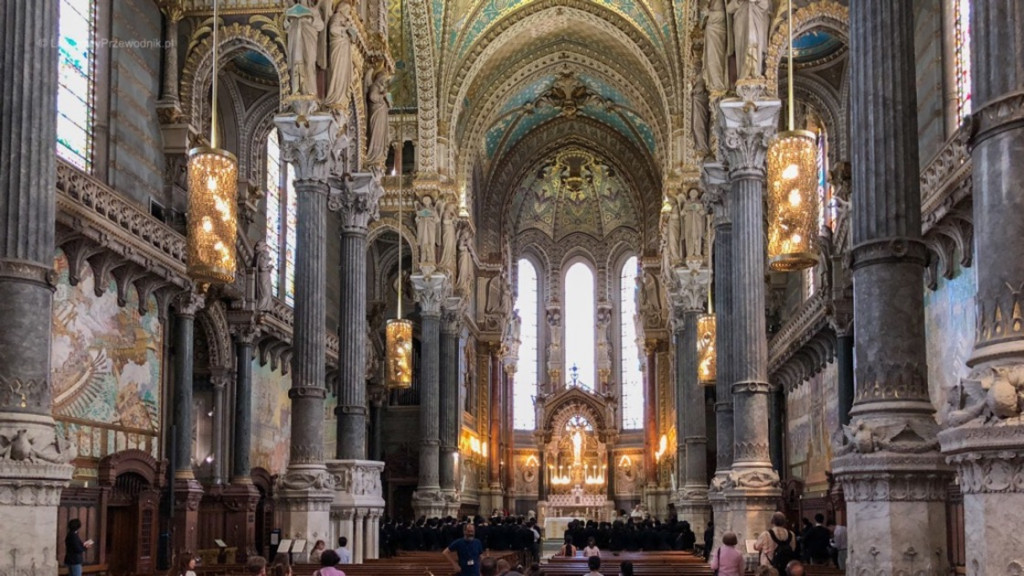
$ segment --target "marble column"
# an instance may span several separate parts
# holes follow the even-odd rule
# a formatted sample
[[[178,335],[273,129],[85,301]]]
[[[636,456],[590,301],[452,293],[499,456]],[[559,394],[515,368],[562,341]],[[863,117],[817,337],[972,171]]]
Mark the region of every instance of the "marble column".
[[[368,173],[361,173],[353,175],[333,176],[329,179],[331,187],[331,208],[338,210],[342,218],[341,241],[341,278],[339,326],[339,353],[338,404],[335,410],[337,426],[336,458],[342,460],[365,460],[367,452],[366,342],[367,334],[366,301],[366,253],[368,226],[379,215],[378,202],[383,193],[379,179]]]
[[[461,298],[451,296],[444,305],[441,320],[440,340],[439,439],[440,454],[439,465],[439,480],[442,496],[447,504],[444,516],[457,516],[460,503],[456,475],[456,462],[462,411],[459,406],[459,343],[462,326],[463,311]]]
[[[488,406],[489,407],[488,422],[488,483],[487,491],[490,497],[490,509],[485,508],[482,512],[489,517],[491,509],[501,509],[500,449],[501,441],[501,385],[503,372],[501,364],[500,347],[497,343],[492,343],[490,347]]]
[[[849,535],[848,573],[947,573],[945,496],[952,476],[938,452],[934,414],[927,383],[922,280],[928,253],[922,240],[912,2],[852,2],[850,9],[851,124],[852,194],[852,253],[856,396],[846,442],[833,460],[833,470],[846,499]]]
[[[547,480],[548,474],[546,464],[546,452],[544,444],[538,444],[538,470],[537,474],[538,488],[538,502],[542,502],[547,500]],[[609,461],[609,470],[611,470],[611,464]]]
[[[178,23],[184,16],[184,9],[180,0],[159,0],[158,4],[164,17],[164,55],[160,102],[161,106],[171,106],[178,107],[179,99],[178,38]]]
[[[192,460],[194,447],[192,440],[193,416],[194,328],[195,314],[205,306],[204,296],[189,291],[179,295],[175,304],[174,325],[174,381],[173,404],[173,454],[175,506],[174,513],[174,550],[197,550],[198,506],[203,494],[202,485],[195,479]]]
[[[212,453],[213,459],[212,463],[213,484],[219,485],[224,483],[224,463],[226,459],[226,454],[224,450],[225,438],[224,420],[226,407],[224,398],[227,386],[231,378],[227,373],[219,373],[211,375],[211,383],[213,391],[213,418],[211,436]]]
[[[772,467],[779,473],[781,479],[784,475],[784,438],[785,416],[785,395],[781,386],[775,385],[771,387],[769,395],[769,450]]]
[[[711,510],[708,498],[706,421],[704,391],[699,382],[698,373],[699,368],[697,326],[699,317],[703,312],[711,280],[711,270],[697,262],[690,261],[686,268],[674,268],[671,295],[675,349],[676,428],[677,432],[677,481],[679,488],[674,496],[675,506],[680,517],[689,520],[697,530],[710,519]]]
[[[709,500],[713,510],[715,522],[715,542],[721,542],[721,536],[730,524],[728,503],[724,491],[731,472],[733,457],[734,427],[732,390],[734,368],[732,339],[733,335],[732,292],[732,228],[728,173],[723,165],[716,163],[707,163],[703,169],[704,199],[712,208],[714,233],[713,255],[714,285],[714,308],[716,316],[716,340],[715,344],[717,355],[715,392],[716,444],[716,469],[709,486]]]
[[[780,493],[779,478],[770,461],[768,441],[769,426],[765,302],[765,255],[763,211],[765,156],[769,140],[776,131],[781,104],[778,100],[758,101],[733,99],[721,101],[719,119],[720,145],[728,161],[732,231],[731,267],[728,272],[732,283],[731,321],[729,325],[732,330],[732,394],[734,410],[734,441],[733,462],[726,494],[730,509],[728,528],[742,540],[755,538],[767,527]]]
[[[440,328],[442,308],[450,293],[451,287],[446,275],[439,273],[427,275],[416,274],[411,277],[415,299],[419,304],[421,317],[420,416],[420,444],[418,484],[413,496],[413,506],[416,516],[441,517],[445,509],[445,501],[440,489],[439,472],[439,439],[440,385]]]
[[[251,479],[252,401],[252,366],[253,350],[261,332],[260,328],[250,316],[247,322],[232,324],[231,328],[235,349],[235,379],[231,483],[224,489],[224,499],[229,504],[228,525],[240,527],[237,531],[231,531],[224,540],[239,550],[235,561],[244,563],[249,556],[260,554],[255,548],[255,510],[259,500],[259,493]]]
[[[660,428],[657,419],[658,410],[657,395],[657,356],[659,341],[654,339],[645,340],[646,358],[644,376],[645,393],[644,412],[644,465],[648,486],[652,488],[656,485],[660,485],[660,480],[658,472],[658,462],[655,454],[658,449]],[[613,469],[611,462],[608,469]]]
[[[382,436],[383,416],[386,396],[384,394],[370,396],[370,426],[369,459],[375,461],[381,461],[383,457],[383,440]]]
[[[852,331],[852,319],[848,330],[837,330],[836,359],[838,378],[838,418],[840,425],[844,426],[850,423],[850,413],[853,407],[855,392],[854,369],[854,339]]]
[[[16,574],[33,570],[36,574],[57,575],[58,563],[53,551],[61,494],[73,472],[72,460],[76,452],[53,427],[51,382],[51,305],[56,275],[53,270],[55,231],[57,44],[58,0],[10,0],[0,5],[0,37],[6,38],[4,51],[0,52],[0,80],[4,89],[3,112],[0,119],[0,203],[0,306],[0,435],[7,449],[0,458],[0,494],[8,495],[0,500],[0,551],[0,573]],[[84,537],[99,540],[103,535],[86,533]],[[86,558],[97,558],[93,551]]]
[[[957,468],[963,495],[968,573],[984,576],[1021,572],[1023,539],[1017,528],[1024,517],[1024,430],[1021,418],[1021,395],[1024,389],[1024,323],[1022,319],[1024,275],[1024,198],[1020,192],[1024,176],[1024,47],[1024,34],[1020,21],[1024,11],[1023,0],[988,0],[971,4],[971,27],[978,32],[972,42],[974,113],[972,117],[973,203],[975,253],[977,330],[973,352],[967,363],[972,372],[961,384],[964,392],[939,436],[944,454]]]
[[[338,129],[333,116],[322,114],[300,115],[289,113],[277,115],[274,119],[280,134],[282,156],[293,166],[298,209],[297,219],[296,274],[293,336],[292,385],[289,391],[292,407],[289,463],[276,488],[283,533],[287,537],[314,541],[328,536],[330,505],[333,499],[334,478],[325,467],[323,442],[326,363],[326,228],[329,187],[327,180],[330,155]]]

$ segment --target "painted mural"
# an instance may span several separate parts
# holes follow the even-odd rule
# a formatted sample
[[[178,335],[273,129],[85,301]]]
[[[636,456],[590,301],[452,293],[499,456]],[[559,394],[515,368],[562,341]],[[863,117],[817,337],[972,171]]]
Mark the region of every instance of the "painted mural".
[[[974,299],[977,289],[975,268],[963,269],[952,279],[939,278],[936,291],[925,289],[925,323],[929,392],[939,418],[943,420],[950,407],[948,400],[951,391],[958,385],[960,378],[968,374],[966,362],[972,351],[976,328],[976,311]]]
[[[89,265],[80,270],[80,281],[75,287],[70,284],[67,257],[58,249],[54,262],[58,277],[53,303],[51,351],[54,413],[76,444],[80,457],[99,458],[109,453],[127,448],[139,448],[156,454],[160,415],[163,328],[158,317],[155,299],[150,297],[145,315],[139,314],[138,295],[134,287],[128,289],[124,307],[119,305],[115,283],[112,279],[100,297],[95,296],[95,278]]]
[[[251,466],[264,468],[272,474],[282,473],[285,469],[288,461],[291,417],[291,402],[287,395],[291,384],[291,373],[283,375],[279,367],[273,371],[269,363],[262,365],[257,358],[252,364],[254,416],[252,426],[252,443]]]
[[[790,474],[793,478],[802,479],[805,484],[805,492],[817,492],[827,490],[826,472],[830,469],[833,455],[832,440],[839,428],[838,405],[838,378],[837,365],[833,362],[786,395],[787,424],[786,451]]]

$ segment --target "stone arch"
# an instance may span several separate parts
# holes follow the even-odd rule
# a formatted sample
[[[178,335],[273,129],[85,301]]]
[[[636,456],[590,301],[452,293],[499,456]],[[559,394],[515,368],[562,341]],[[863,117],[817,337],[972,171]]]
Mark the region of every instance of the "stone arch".
[[[436,77],[433,33],[434,29],[428,7],[429,0],[409,0],[407,5],[413,42],[413,53],[415,66],[418,113],[416,167],[419,173],[425,177],[436,173],[437,167],[435,144],[437,137],[437,100]]]
[[[165,485],[167,462],[163,461],[158,461],[149,453],[136,449],[127,449],[109,455],[100,460],[99,465],[98,481],[101,486],[113,486],[118,476],[127,473],[132,473],[136,474],[148,482],[151,487],[159,488]]]
[[[242,49],[253,49],[260,52],[273,63],[278,75],[280,100],[286,95],[286,89],[290,84],[290,74],[285,56],[279,43],[262,31],[247,25],[234,23],[219,30],[219,58],[222,59],[233,52]],[[183,113],[193,126],[202,126],[203,105],[202,101],[211,77],[212,59],[212,36],[208,35],[189,51],[182,73],[181,105]]]
[[[793,37],[816,28],[823,28],[838,34],[845,43],[849,45],[849,8],[834,0],[820,0],[797,10],[793,14]],[[767,88],[769,96],[778,96],[779,79],[778,77],[781,60],[787,52],[789,31],[787,17],[784,13],[774,24],[765,61]]]
[[[231,371],[233,367],[233,360],[230,335],[224,302],[216,301],[209,304],[195,316],[204,331],[210,346],[209,353],[211,371]]]
[[[607,419],[606,407],[597,395],[576,388],[572,388],[557,394],[555,400],[545,407],[541,427],[545,436],[550,437],[557,431],[565,428],[567,422],[576,414],[584,415],[592,425],[596,433],[602,441],[607,441],[606,437],[608,432],[614,429],[614,425],[609,426]]]

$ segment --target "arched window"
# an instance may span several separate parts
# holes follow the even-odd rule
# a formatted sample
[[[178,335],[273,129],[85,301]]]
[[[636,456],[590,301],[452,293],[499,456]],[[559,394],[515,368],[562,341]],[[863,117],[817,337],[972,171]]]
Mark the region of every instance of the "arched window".
[[[565,306],[564,323],[566,332],[565,343],[565,365],[567,369],[567,384],[591,390],[595,388],[596,369],[595,344],[596,321],[595,314],[595,281],[593,271],[586,265],[578,261],[571,266],[565,274],[564,283],[564,296],[563,301]]]
[[[538,276],[535,268],[529,260],[521,258],[518,262],[517,296],[515,307],[521,319],[519,357],[514,383],[513,399],[514,429],[533,430],[536,426],[534,403],[538,381],[538,333],[539,311]]]
[[[279,298],[283,298],[288,305],[294,305],[295,259],[297,212],[297,202],[289,165],[282,158],[276,128],[271,130],[267,138],[266,177],[267,200],[266,239],[275,268],[272,278],[272,293]]]
[[[636,320],[637,316],[636,301],[637,279],[637,259],[634,255],[625,262],[620,272],[620,372],[622,392],[621,405],[622,429],[639,429],[643,428],[644,398],[643,374],[640,361],[640,352],[637,342]]]
[[[971,4],[970,0],[952,0],[954,8],[954,44],[955,60],[954,65],[956,96],[957,114],[958,121],[971,114],[972,108],[971,48],[971,37],[970,20]]]
[[[93,126],[95,103],[95,48],[96,8],[94,0],[60,0],[58,34],[59,61],[57,101],[57,155],[85,171],[92,171],[93,151]]]

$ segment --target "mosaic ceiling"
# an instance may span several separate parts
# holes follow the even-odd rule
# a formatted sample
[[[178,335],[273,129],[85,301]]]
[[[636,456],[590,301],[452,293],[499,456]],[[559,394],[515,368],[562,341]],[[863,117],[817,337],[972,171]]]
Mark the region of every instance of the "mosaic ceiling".
[[[626,183],[612,166],[583,148],[572,146],[558,153],[550,160],[528,174],[517,189],[511,205],[510,214],[515,232],[519,233],[532,228],[538,229],[556,241],[577,232],[582,232],[600,239],[620,227],[637,229],[637,207],[633,205]]]

